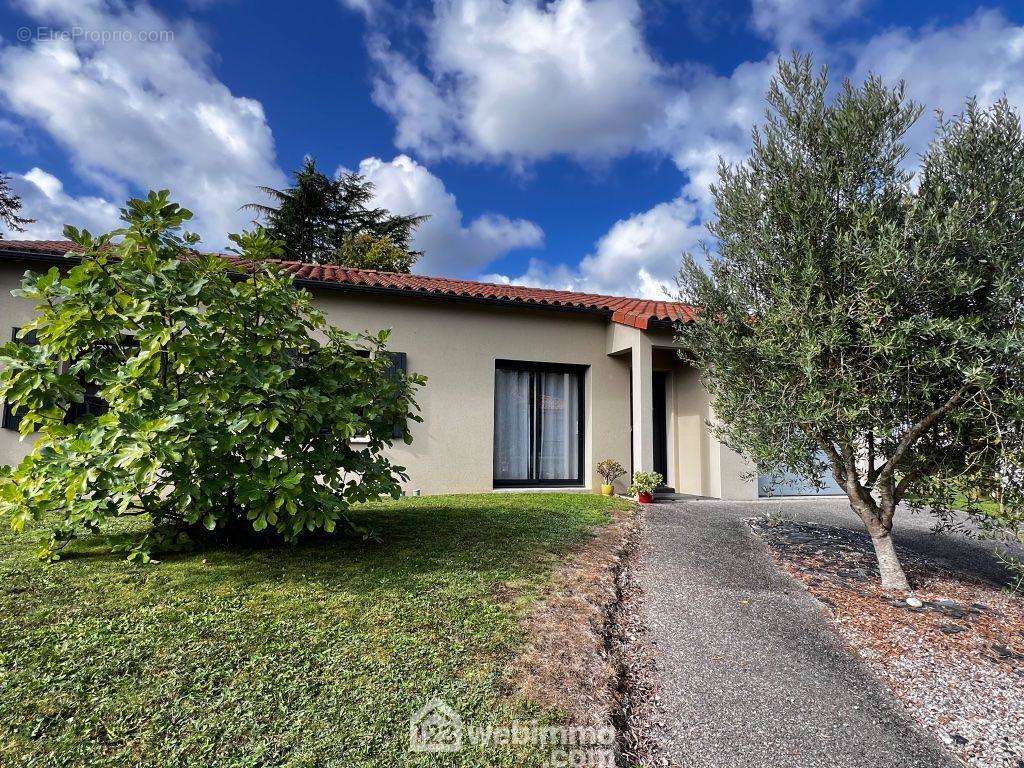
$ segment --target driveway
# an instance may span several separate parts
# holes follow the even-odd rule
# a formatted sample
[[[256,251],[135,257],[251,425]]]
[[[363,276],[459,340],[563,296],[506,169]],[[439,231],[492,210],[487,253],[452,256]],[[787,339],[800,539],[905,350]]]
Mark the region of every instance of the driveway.
[[[954,766],[954,761],[914,723],[829,626],[818,604],[772,563],[763,544],[753,536],[744,520],[771,510],[838,525],[855,525],[845,502],[824,500],[752,502],[688,501],[649,506],[637,577],[646,594],[646,609],[660,679],[664,729],[658,736],[671,758],[680,766],[752,767],[791,766],[795,768],[863,766],[872,768]],[[921,522],[903,545],[923,542]]]

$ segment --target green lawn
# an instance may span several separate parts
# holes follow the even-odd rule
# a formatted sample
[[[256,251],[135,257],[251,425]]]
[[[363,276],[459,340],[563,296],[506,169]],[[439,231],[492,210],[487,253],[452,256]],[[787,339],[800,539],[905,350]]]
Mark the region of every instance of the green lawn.
[[[382,543],[342,540],[271,549],[217,550],[168,557],[158,565],[136,566],[103,552],[103,539],[79,542],[59,563],[47,564],[32,557],[46,532],[0,536],[0,766],[248,766],[532,765],[542,756],[490,751],[415,758],[406,752],[409,714],[433,694],[447,700],[468,720],[482,724],[551,716],[508,694],[505,668],[522,641],[519,623],[564,552],[587,539],[617,502],[594,496],[562,494],[427,497],[365,507],[354,515],[382,538]]]

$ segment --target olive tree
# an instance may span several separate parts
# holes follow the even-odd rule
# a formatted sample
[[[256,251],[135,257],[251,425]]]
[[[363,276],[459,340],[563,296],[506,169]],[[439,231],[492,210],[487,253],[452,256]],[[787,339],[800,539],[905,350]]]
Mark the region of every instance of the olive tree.
[[[978,515],[991,514],[986,491],[1006,484],[1024,409],[1024,353],[1021,321],[1024,308],[1024,138],[1018,116],[1004,100],[985,109],[968,100],[962,114],[948,119],[939,114],[933,139],[913,172],[904,136],[923,111],[907,99],[903,83],[889,86],[873,76],[858,86],[846,81],[831,99],[826,72],[815,72],[809,57],[782,62],[768,92],[765,122],[753,131],[753,147],[745,162],[721,165],[713,193],[717,214],[700,258],[686,256],[679,278],[682,297],[702,307],[694,323],[679,331],[714,400],[722,440],[753,459],[761,472],[835,478],[870,534],[885,588],[909,588],[890,535],[901,501],[945,515],[958,506]]]
[[[122,213],[124,228],[97,237],[68,227],[65,234],[82,249],[65,268],[27,274],[16,295],[35,302],[39,314],[20,331],[35,344],[13,342],[0,349],[0,391],[19,417],[21,435],[38,434],[29,456],[0,478],[0,503],[18,531],[35,520],[54,526],[51,555],[77,533],[101,531],[107,522],[138,515],[153,521],[148,540],[136,543],[141,558],[153,536],[176,536],[185,531],[267,531],[292,541],[306,531],[334,531],[352,503],[399,493],[404,472],[381,453],[396,440],[411,442],[407,422],[418,419],[413,395],[423,378],[398,372],[386,350],[387,334],[353,334],[329,325],[306,292],[295,289],[291,277],[273,262],[282,247],[263,230],[231,236],[237,255],[230,260],[195,250],[196,237],[181,232],[191,213],[171,201],[166,191],[129,201]]]

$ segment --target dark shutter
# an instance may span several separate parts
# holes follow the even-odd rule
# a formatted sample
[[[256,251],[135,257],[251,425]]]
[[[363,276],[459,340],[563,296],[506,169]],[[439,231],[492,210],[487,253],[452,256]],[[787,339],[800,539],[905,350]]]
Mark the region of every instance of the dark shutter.
[[[3,407],[2,428],[7,430],[18,431],[19,429],[21,418],[20,414],[15,414],[12,407],[9,403],[5,402]],[[30,346],[34,346],[38,343],[35,331],[29,332],[24,339],[18,339],[18,334],[21,327],[12,327],[11,341],[18,341]]]
[[[407,371],[407,355],[403,352],[385,352],[390,361],[388,369],[388,374],[392,377],[398,379],[404,378]],[[392,435],[393,438],[401,438],[404,434],[406,420],[403,418],[400,422],[395,424]]]

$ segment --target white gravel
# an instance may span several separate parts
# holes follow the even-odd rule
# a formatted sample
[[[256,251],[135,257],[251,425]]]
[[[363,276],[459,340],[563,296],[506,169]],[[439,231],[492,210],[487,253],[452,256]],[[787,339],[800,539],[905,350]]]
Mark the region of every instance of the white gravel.
[[[868,539],[856,523],[823,507],[804,508],[780,525],[754,525],[786,570],[828,607],[833,625],[917,722],[963,764],[978,768],[1024,768],[1024,603],[1001,589],[1008,579],[998,568],[987,546],[958,535],[926,535],[917,519],[898,534],[898,547],[916,594],[907,600],[881,589]]]
[[[986,660],[980,647],[978,654],[967,654],[926,642],[909,628],[893,639],[902,651],[901,655],[884,658],[878,653],[866,650],[862,655],[876,673],[908,707],[915,718],[969,765],[979,768],[1019,768],[1024,765],[1024,671]],[[861,642],[857,629],[840,624],[843,633],[855,646]]]

